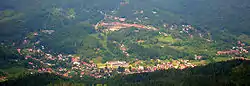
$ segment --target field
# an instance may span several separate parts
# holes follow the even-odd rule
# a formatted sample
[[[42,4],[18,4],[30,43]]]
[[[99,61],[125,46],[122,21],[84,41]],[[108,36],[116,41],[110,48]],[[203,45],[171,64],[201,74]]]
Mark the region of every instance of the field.
[[[172,36],[166,36],[168,37],[162,36],[156,36],[156,40],[157,39],[161,42],[173,43],[175,41]]]

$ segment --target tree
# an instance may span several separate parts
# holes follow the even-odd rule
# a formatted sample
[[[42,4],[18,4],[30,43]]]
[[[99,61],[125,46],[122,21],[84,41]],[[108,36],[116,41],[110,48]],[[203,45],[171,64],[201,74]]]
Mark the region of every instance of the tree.
[[[120,67],[120,65],[117,70],[119,71],[117,72],[125,72],[125,68],[124,67]]]
[[[169,57],[165,56],[160,56],[160,59],[163,60],[167,59]]]

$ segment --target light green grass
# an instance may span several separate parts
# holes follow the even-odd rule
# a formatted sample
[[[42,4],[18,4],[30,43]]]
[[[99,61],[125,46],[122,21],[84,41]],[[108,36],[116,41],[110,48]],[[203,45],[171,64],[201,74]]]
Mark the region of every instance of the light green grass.
[[[178,46],[168,46],[171,48],[178,50],[184,50],[185,48],[186,47]]]
[[[230,59],[229,57],[216,57],[214,60],[217,62],[222,61],[226,61]]]
[[[174,41],[173,37],[171,36],[166,36],[168,37],[162,36],[156,36],[156,40],[157,39],[161,42],[168,42],[173,43]]]

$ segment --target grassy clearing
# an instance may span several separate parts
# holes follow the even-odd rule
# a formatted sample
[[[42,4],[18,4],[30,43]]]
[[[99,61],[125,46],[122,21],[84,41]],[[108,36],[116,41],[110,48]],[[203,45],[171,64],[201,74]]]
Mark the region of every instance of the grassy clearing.
[[[230,59],[231,58],[225,57],[216,57],[214,60],[217,62],[222,61],[226,61]]]
[[[157,39],[161,42],[168,42],[173,43],[174,41],[173,37],[171,36],[166,36],[168,37],[164,36],[156,36],[156,40]]]
[[[205,60],[199,60],[201,61],[197,60],[192,60],[189,62],[195,65],[202,65],[207,64],[209,63]]]
[[[178,46],[168,46],[171,48],[178,50],[184,50],[185,48],[186,47]]]

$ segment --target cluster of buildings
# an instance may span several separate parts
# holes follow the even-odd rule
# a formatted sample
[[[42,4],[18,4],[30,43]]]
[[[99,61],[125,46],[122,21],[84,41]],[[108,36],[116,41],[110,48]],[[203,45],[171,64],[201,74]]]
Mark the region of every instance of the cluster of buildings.
[[[126,18],[122,17],[118,17],[109,15],[105,15],[104,19],[106,19],[117,20],[121,22],[125,22],[126,20]]]
[[[90,61],[91,62],[82,61],[79,56],[69,55],[64,55],[60,54],[56,55],[48,53],[46,53],[39,49],[17,49],[20,54],[21,55],[25,56],[26,64],[27,62],[27,67],[40,73],[46,72],[51,73],[52,73],[66,77],[70,77],[75,76],[83,77],[85,75],[91,76],[97,78],[98,78],[102,77],[100,73],[98,73],[97,65]]]
[[[165,36],[165,37],[169,36],[167,33],[163,32],[159,32],[159,34]]]
[[[135,14],[143,14],[145,12],[142,10],[138,11],[137,9],[134,13]]]
[[[248,51],[249,50],[245,49],[245,44],[240,41],[238,41],[237,44],[238,45],[229,50],[219,51],[217,51],[217,55],[236,55],[248,53]],[[247,48],[247,47],[246,46],[246,48]]]
[[[189,38],[193,38],[193,36],[190,32],[190,30],[191,30],[195,29],[190,25],[182,25],[182,31],[179,32],[182,33],[186,33],[191,37]]]
[[[107,29],[101,30],[105,32],[110,31],[115,31],[119,30],[123,28],[127,28],[134,27],[143,29],[152,30],[158,30],[158,29],[152,26],[147,25],[146,27],[146,25],[136,24],[134,21],[134,24],[125,23],[125,22],[127,19],[123,17],[117,17],[109,15],[107,15],[105,14],[104,20],[101,21],[95,25],[95,29],[98,30],[99,28],[97,27],[104,27]],[[108,20],[113,21],[111,22],[105,22],[103,21]],[[138,12],[141,13],[143,13],[143,11]]]
[[[116,73],[131,74],[135,73],[152,72],[158,70],[163,70],[171,68],[182,69],[189,67],[193,67],[196,66],[188,62],[188,60],[181,60],[174,62],[164,62],[158,59],[158,63],[155,63],[155,66],[141,65],[140,63],[144,62],[142,61],[137,61],[133,63],[129,63],[125,61],[109,61],[105,63],[106,66],[101,68],[97,67],[97,65],[91,61],[87,61],[80,58],[79,56],[69,55],[58,54],[58,55],[47,53],[39,49],[17,49],[20,54],[21,55],[25,56],[25,59],[27,63],[27,67],[30,69],[35,70],[40,73],[49,72],[47,73],[52,73],[66,77],[78,77],[91,76],[97,78],[106,78],[111,76]],[[131,66],[131,64],[135,64],[137,66]],[[118,68],[124,68],[124,70],[120,71],[122,70]]]
[[[146,41],[144,40],[138,40],[135,42],[140,43],[144,43]]]
[[[103,30],[106,31],[104,30],[111,31],[115,31],[119,30],[123,28],[127,28],[134,27],[143,29],[152,30],[159,30],[156,28],[151,26],[147,26],[138,24],[130,24],[126,23],[114,22],[104,23],[106,22],[100,22],[102,23],[98,23],[98,26],[106,27],[108,29]]]
[[[51,34],[55,32],[55,30],[42,30],[40,31],[47,34]]]
[[[120,2],[121,7],[122,6],[126,6],[125,5],[129,4],[129,0],[124,0]]]
[[[173,25],[163,24],[163,27],[167,29],[174,30],[178,30],[180,34],[181,33],[189,34],[187,35],[191,38],[193,38],[193,34],[192,31],[198,32],[197,31],[192,25],[187,25],[189,24],[185,25],[181,25],[181,26],[174,24]],[[202,34],[198,34],[200,35],[201,38],[202,36]],[[160,33],[164,35],[166,34]],[[167,34],[166,35],[167,37]]]
[[[236,54],[240,54],[240,51],[238,50],[226,50],[222,51],[217,51],[217,55],[225,55]]]
[[[128,63],[125,61],[108,61],[105,63],[107,66],[108,67],[114,68],[123,67],[129,67],[129,63]]]
[[[127,49],[124,44],[121,44],[120,46],[120,50],[124,53],[123,54],[127,56],[127,57],[130,56],[128,52],[127,53]]]
[[[203,56],[195,55],[195,60],[201,60]]]
[[[157,59],[156,62],[153,63],[154,66],[150,66],[146,64],[146,65],[143,66],[141,63],[149,63],[146,61],[140,61],[140,60],[133,63],[130,63],[136,65],[136,66],[131,68],[130,72],[134,72],[138,73],[145,72],[152,72],[158,70],[166,70],[171,68],[178,69],[184,69],[189,67],[193,67],[197,66],[189,62],[189,60],[182,60],[184,59],[175,60],[171,61],[173,62],[165,61]]]
[[[184,69],[190,67],[195,67],[196,65],[190,63],[189,60],[176,60],[172,62],[165,62],[161,60],[157,59],[157,61],[154,66],[143,65],[139,64],[144,62],[142,61],[136,61],[135,63],[131,63],[137,66],[133,67],[130,67],[125,69],[124,73],[127,74],[140,73],[149,72],[153,72],[159,70],[165,70],[173,68],[176,69]]]
[[[162,60],[157,59],[157,60],[154,64],[154,66],[144,65],[141,63],[147,63],[147,61],[143,61],[139,60],[132,63],[128,63],[125,61],[110,61],[106,62],[106,67],[105,67],[100,70],[103,70],[106,74],[109,73],[116,72],[126,74],[140,73],[149,72],[153,72],[159,70],[165,70],[173,68],[174,69],[184,69],[189,67],[193,67],[197,66],[189,62],[189,60],[175,60],[172,62],[166,62]],[[119,72],[119,67],[123,67],[125,69],[121,72],[120,70]]]

